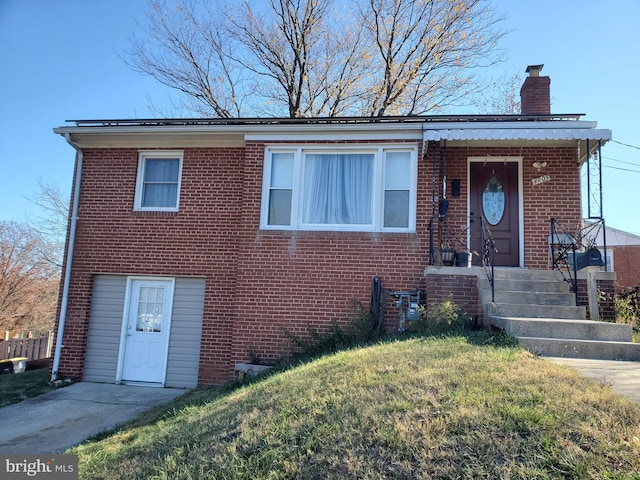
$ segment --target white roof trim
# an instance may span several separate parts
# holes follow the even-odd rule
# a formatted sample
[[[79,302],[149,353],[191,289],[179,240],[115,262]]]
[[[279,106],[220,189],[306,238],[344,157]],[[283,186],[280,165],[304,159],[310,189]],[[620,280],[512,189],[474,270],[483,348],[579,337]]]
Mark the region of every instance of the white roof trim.
[[[54,128],[54,133],[61,134],[69,133],[74,134],[100,134],[109,133],[113,134],[152,133],[164,134],[169,133],[210,134],[215,133],[224,134],[235,133],[254,137],[274,135],[296,134],[300,135],[348,132],[375,132],[379,131],[400,132],[418,132],[418,137],[423,128],[421,123],[385,123],[373,124],[369,123],[355,124],[275,124],[223,125],[138,125],[66,126]]]
[[[227,139],[231,135],[246,141],[309,140],[369,140],[373,139],[386,140],[395,139],[433,141],[447,140],[460,141],[580,141],[588,140],[605,141],[612,140],[611,130],[597,128],[597,122],[574,120],[531,121],[518,120],[516,121],[458,121],[395,123],[378,123],[278,124],[188,125],[132,125],[68,126],[55,128],[54,132],[60,134],[70,134],[76,137],[85,135],[84,141],[111,136],[145,135],[151,137],[186,136],[196,142],[200,139],[220,136]]]
[[[372,132],[366,133],[362,132],[346,133],[340,132],[310,133],[298,132],[286,134],[282,133],[278,134],[248,134],[244,136],[246,141],[263,141],[267,142],[272,141],[320,141],[333,140],[354,141],[363,140],[361,141],[384,140],[409,140],[418,142],[422,140],[421,132],[387,132],[380,133]]]

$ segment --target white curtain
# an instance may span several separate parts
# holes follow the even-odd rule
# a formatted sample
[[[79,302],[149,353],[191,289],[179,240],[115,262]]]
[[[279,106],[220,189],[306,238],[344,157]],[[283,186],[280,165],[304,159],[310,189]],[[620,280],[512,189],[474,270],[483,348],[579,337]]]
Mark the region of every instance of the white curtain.
[[[177,203],[177,194],[179,170],[179,160],[175,159],[146,159],[145,170],[143,201],[143,206],[164,207],[175,207]]]
[[[305,158],[305,179],[303,197],[303,223],[318,224],[372,224],[372,193],[374,158],[374,154],[308,154]]]

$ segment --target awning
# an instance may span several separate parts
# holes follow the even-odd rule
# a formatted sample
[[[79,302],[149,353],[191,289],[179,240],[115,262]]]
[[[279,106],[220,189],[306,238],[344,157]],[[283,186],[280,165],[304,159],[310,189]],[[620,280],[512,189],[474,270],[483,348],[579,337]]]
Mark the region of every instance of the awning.
[[[512,128],[508,129],[500,128],[449,128],[445,129],[424,129],[424,139],[427,141],[438,141],[442,140],[453,141],[469,141],[500,140],[511,141],[516,140],[539,141],[559,141],[582,140],[589,140],[606,142],[612,138],[611,131],[606,129],[582,128]]]

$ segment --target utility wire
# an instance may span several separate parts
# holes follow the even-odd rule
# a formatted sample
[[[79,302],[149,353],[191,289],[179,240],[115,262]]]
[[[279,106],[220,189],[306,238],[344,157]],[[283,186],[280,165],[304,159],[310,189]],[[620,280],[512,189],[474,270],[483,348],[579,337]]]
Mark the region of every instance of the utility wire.
[[[603,159],[606,159],[621,163],[636,166],[640,166],[640,164],[638,163],[624,161],[610,157],[606,156],[602,156]]]
[[[608,168],[618,170],[635,173],[640,173],[640,171],[639,170],[625,169],[627,168],[618,167],[607,165],[602,165],[606,168]]]
[[[640,147],[634,145],[628,144],[614,140],[610,140],[611,142],[624,146],[640,150]]]

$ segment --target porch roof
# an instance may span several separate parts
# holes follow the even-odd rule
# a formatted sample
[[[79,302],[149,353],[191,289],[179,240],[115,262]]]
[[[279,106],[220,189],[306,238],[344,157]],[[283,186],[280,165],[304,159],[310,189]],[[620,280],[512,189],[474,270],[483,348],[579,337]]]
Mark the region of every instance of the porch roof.
[[[425,140],[432,141],[448,140],[457,141],[500,140],[558,140],[562,141],[573,140],[590,140],[606,142],[612,138],[611,131],[606,129],[586,128],[558,128],[556,124],[553,126],[557,128],[540,128],[539,124],[534,128],[425,128]]]
[[[505,142],[523,145],[541,143],[548,144],[552,143],[560,145],[577,145],[579,153],[579,162],[584,162],[603,145],[613,137],[610,129],[597,129],[597,122],[575,120],[563,121],[543,121],[533,122],[488,122],[481,124],[468,123],[464,124],[449,122],[439,124],[433,123],[424,125],[423,134],[424,141],[445,141],[463,145],[476,144],[485,145]]]

